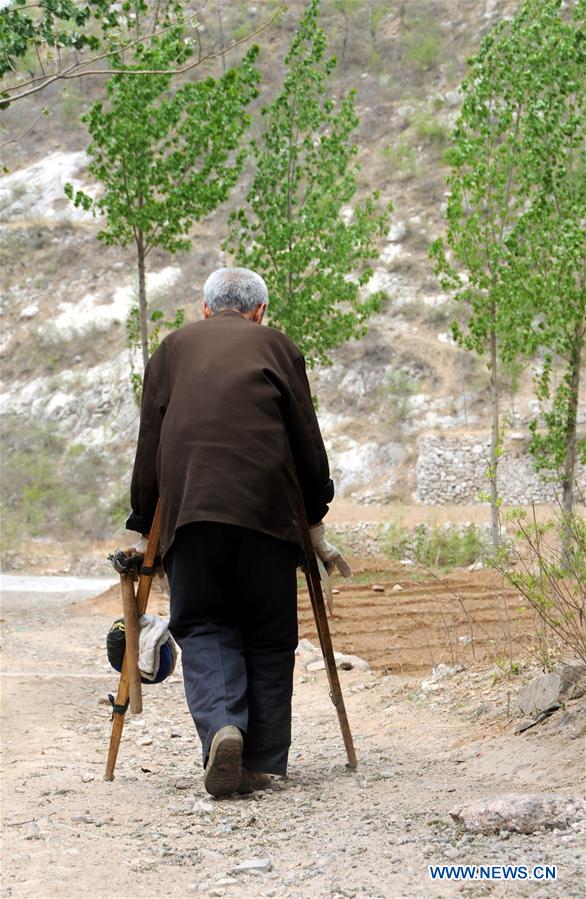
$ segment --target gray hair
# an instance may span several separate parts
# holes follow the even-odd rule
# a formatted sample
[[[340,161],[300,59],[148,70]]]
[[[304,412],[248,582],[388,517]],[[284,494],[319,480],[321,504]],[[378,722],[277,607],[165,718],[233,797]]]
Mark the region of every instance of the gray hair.
[[[203,290],[205,302],[213,313],[230,308],[245,313],[255,310],[259,305],[268,304],[268,290],[265,282],[261,276],[254,272],[245,268],[222,268],[213,272],[206,281]]]

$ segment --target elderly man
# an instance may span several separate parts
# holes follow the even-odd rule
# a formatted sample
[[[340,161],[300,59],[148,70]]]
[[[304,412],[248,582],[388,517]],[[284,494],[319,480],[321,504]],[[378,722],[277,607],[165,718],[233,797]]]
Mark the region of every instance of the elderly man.
[[[334,492],[323,442],[312,403],[303,357],[294,343],[278,330],[260,326],[269,300],[266,285],[259,275],[246,269],[226,268],[211,273],[204,287],[203,319],[168,335],[150,360],[145,372],[139,436],[131,488],[132,511],[126,527],[147,534],[159,495],[161,506],[161,551],[171,590],[170,630],[181,647],[186,698],[202,744],[205,789],[216,797],[268,787],[271,774],[285,775],[291,736],[291,703],[295,649],[297,644],[296,572],[299,556],[297,512],[300,489],[316,551],[328,566],[337,565],[344,574],[350,571],[337,550],[325,541],[322,521]]]

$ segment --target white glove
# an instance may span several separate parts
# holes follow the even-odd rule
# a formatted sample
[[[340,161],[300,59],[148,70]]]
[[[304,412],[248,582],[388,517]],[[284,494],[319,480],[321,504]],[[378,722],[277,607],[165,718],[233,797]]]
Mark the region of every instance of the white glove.
[[[155,615],[142,615],[139,619],[140,630],[139,635],[139,659],[138,666],[142,676],[146,679],[152,681],[156,678],[159,670],[161,648],[164,644],[169,643],[172,656],[172,667],[170,673],[174,670],[177,657],[177,651],[168,629],[168,622]]]
[[[349,577],[352,573],[350,566],[342,556],[339,550],[325,539],[325,527],[323,523],[320,523],[310,528],[310,534],[314,551],[324,564],[329,575],[335,566],[343,577]]]

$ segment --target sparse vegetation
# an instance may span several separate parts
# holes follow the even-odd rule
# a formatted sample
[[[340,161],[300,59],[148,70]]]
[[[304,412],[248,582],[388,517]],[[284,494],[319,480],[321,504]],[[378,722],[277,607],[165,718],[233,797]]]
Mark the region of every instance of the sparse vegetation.
[[[4,364],[4,372],[12,377],[19,378],[31,373],[47,375],[53,375],[81,364],[86,369],[103,361],[109,356],[113,339],[112,330],[108,333],[95,326],[90,326],[81,333],[74,336],[63,335],[49,323],[45,326],[32,328],[26,339],[19,341]]]
[[[398,368],[390,370],[384,379],[383,390],[388,400],[387,411],[391,426],[400,426],[407,417],[409,409],[409,398],[417,392],[418,387],[417,382],[410,371],[405,368]]]
[[[112,524],[104,494],[104,485],[109,483],[113,460],[107,460],[104,455],[93,448],[70,443],[50,424],[41,424],[32,419],[15,416],[4,416],[2,434],[3,449],[0,470],[3,511],[2,551],[12,548],[25,537],[58,533],[65,538],[74,534],[90,537],[100,536]]]
[[[418,140],[428,145],[439,148],[444,148],[449,140],[450,133],[448,128],[439,121],[437,117],[433,113],[422,110],[412,114],[410,117],[410,125],[413,129]]]
[[[390,144],[385,145],[382,150],[382,154],[391,169],[390,173],[394,180],[408,181],[414,177],[416,169],[416,151],[406,139],[403,137]]]
[[[501,573],[507,582],[517,590],[528,604],[534,608],[544,625],[542,657],[546,658],[552,652],[549,644],[556,642],[586,664],[586,522],[581,515],[560,512],[559,517],[539,521],[533,509],[533,515],[517,509],[504,519],[513,528],[513,541],[490,559],[490,564]]]
[[[473,524],[462,528],[451,525],[445,527],[422,524],[410,530],[394,525],[381,535],[381,541],[384,554],[390,559],[409,559],[425,567],[434,568],[449,568],[470,565],[485,555],[487,548],[486,534]]]
[[[424,17],[410,20],[407,24],[408,30],[404,39],[405,51],[405,60],[416,72],[423,73],[428,72],[435,68],[441,60],[443,47],[441,32],[435,19],[431,17]]]

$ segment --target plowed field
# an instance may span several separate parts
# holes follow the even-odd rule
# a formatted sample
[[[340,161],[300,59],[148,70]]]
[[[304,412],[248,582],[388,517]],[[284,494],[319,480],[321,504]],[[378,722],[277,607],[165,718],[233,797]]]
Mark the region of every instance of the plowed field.
[[[441,662],[467,664],[501,656],[507,657],[517,641],[535,634],[537,626],[533,612],[523,608],[519,594],[503,586],[501,578],[494,572],[460,569],[437,576],[391,563],[381,571],[381,563],[376,563],[376,571],[355,567],[355,579],[365,583],[345,584],[338,579],[334,588],[340,591],[334,597],[334,614],[330,622],[335,649],[366,658],[373,667],[392,673],[418,674]],[[299,598],[300,635],[316,642],[316,634],[307,589],[302,587]],[[374,584],[385,589],[373,591]]]

